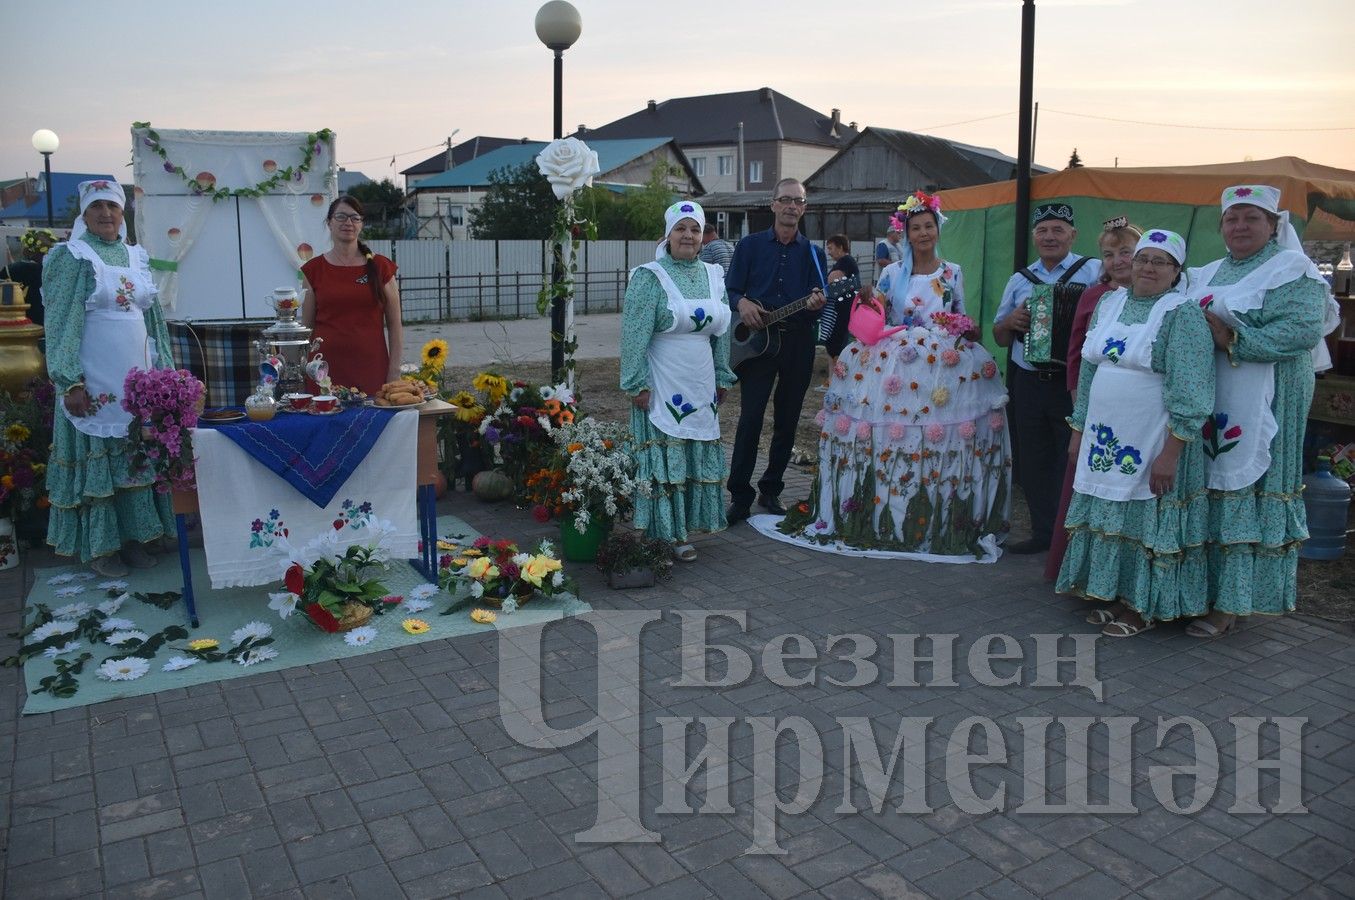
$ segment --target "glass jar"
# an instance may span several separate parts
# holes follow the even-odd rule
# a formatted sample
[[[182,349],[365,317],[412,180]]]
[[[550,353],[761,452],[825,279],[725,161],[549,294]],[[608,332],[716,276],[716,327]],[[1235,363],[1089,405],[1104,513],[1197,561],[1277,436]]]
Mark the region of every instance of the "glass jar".
[[[273,418],[277,410],[277,405],[274,395],[272,386],[267,384],[260,384],[254,393],[245,399],[245,412],[252,421],[267,421]]]

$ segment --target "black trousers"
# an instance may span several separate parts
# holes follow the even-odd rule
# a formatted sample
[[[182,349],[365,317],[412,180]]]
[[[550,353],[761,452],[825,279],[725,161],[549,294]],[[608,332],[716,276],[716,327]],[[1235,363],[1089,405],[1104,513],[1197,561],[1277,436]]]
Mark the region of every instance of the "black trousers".
[[[1009,411],[1015,439],[1015,477],[1025,494],[1032,524],[1032,538],[1046,543],[1051,538],[1067,462],[1067,452],[1071,431],[1065,420],[1071,413],[1072,404],[1064,372],[1034,372],[1012,364],[1009,387],[1010,401]]]
[[[773,404],[773,431],[766,470],[758,483],[758,492],[769,497],[779,497],[784,487],[783,475],[790,459],[805,394],[811,381],[816,342],[816,330],[806,324],[795,323],[783,328],[780,353],[748,361],[739,371],[741,406],[727,485],[734,505],[750,507],[755,497],[751,481],[757,458],[764,416],[769,398]]]

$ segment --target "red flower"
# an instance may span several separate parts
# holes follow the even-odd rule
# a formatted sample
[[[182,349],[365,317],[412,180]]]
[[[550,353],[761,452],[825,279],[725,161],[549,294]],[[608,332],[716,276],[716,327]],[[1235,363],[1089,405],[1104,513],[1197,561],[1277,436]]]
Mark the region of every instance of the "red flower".
[[[477,538],[473,545],[474,548],[482,550],[489,548],[491,545],[491,541],[487,536],[482,536]]]
[[[399,595],[388,595],[381,598],[381,602],[388,605],[395,605],[403,602],[403,596]]]
[[[1224,432],[1224,438],[1230,440],[1236,439],[1240,437],[1242,433],[1242,430],[1240,426],[1235,425]]]
[[[533,517],[537,522],[542,523],[548,522],[551,516],[550,510],[542,504],[538,504],[533,507],[532,512]]]
[[[295,563],[286,570],[284,578],[285,586],[289,592],[300,595],[304,591],[305,583],[305,571],[301,565]]]
[[[332,522],[332,527],[336,530],[341,530],[344,525],[344,521],[341,519],[337,519]]]
[[[331,613],[318,603],[313,603],[305,607],[305,612],[312,621],[325,632],[334,633],[339,630],[339,621]]]
[[[453,558],[451,554],[442,554],[439,559],[439,568],[451,568]]]
[[[1202,429],[1202,434],[1205,439],[1211,439],[1214,435],[1215,430],[1213,418],[1211,417],[1207,417],[1204,422]]]

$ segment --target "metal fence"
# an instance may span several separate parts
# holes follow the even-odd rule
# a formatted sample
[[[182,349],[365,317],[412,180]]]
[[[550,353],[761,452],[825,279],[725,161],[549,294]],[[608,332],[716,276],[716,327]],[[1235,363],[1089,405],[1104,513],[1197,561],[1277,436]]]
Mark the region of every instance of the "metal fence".
[[[397,263],[403,315],[405,322],[456,321],[536,317],[537,298],[549,274],[551,246],[547,241],[467,241],[403,240],[369,242],[373,251],[388,256]],[[654,259],[653,241],[594,241],[579,243],[575,291],[576,314],[620,311],[630,269]],[[873,243],[854,242],[852,248],[865,280],[873,277]]]

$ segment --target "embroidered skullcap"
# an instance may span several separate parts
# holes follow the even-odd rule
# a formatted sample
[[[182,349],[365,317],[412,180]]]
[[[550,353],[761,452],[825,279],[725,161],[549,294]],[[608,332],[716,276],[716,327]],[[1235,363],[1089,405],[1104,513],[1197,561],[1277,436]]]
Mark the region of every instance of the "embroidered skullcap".
[[[706,222],[703,208],[693,200],[681,200],[669,206],[665,213],[665,236],[670,233],[681,219],[690,218],[697,222],[698,226],[704,230]]]
[[[1255,206],[1275,215],[1279,215],[1280,190],[1271,186],[1254,184],[1228,187],[1223,192],[1221,198],[1221,205],[1223,212],[1235,205],[1242,204],[1247,204]]]
[[[126,198],[123,189],[116,181],[99,179],[81,182],[78,186],[78,191],[80,202],[80,213],[83,214],[93,202],[100,200],[108,200],[114,202],[121,208],[126,208]]]
[[[1074,215],[1071,206],[1065,203],[1050,203],[1037,206],[1033,212],[1032,219],[1032,228],[1045,221],[1056,220],[1065,222],[1070,226],[1075,227]]]
[[[1145,232],[1135,246],[1135,257],[1142,250],[1146,248],[1153,248],[1165,252],[1177,262],[1178,266],[1183,265],[1186,257],[1186,242],[1180,234],[1167,230],[1154,228]]]

